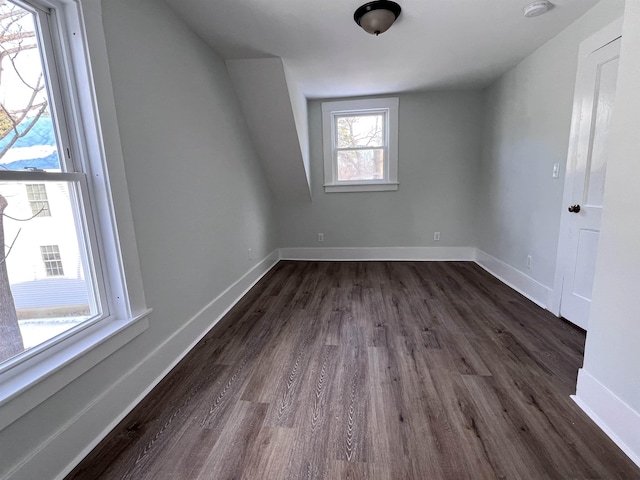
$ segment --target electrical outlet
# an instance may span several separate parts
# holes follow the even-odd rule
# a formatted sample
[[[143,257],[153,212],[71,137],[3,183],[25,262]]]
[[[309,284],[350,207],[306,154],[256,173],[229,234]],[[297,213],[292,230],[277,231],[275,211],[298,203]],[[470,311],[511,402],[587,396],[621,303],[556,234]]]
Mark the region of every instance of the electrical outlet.
[[[440,232],[434,232],[434,241],[439,241],[440,239]]]
[[[249,261],[253,260],[253,257],[252,250],[253,249],[249,248],[247,253],[248,259]]]
[[[556,179],[559,178],[559,172],[560,164],[558,163],[554,163],[553,168],[552,178]]]
[[[530,269],[532,265],[532,259],[531,255],[528,255],[527,258],[526,263],[526,267]]]
[[[324,233],[318,233],[318,242],[323,242],[324,240]]]

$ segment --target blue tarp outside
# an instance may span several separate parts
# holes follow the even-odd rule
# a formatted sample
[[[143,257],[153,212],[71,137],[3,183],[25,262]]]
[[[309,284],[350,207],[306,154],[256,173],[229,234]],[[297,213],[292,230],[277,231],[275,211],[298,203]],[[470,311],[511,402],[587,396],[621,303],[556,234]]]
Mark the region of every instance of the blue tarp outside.
[[[43,115],[25,136],[18,139],[12,148],[19,149],[17,148],[31,147],[44,145],[49,146],[56,146],[55,134],[52,123],[52,118],[47,115]],[[57,151],[43,158],[25,159],[18,160],[8,163],[4,163],[0,158],[0,166],[9,170],[22,170],[26,167],[32,167],[47,170],[60,170],[60,164]],[[0,141],[0,152],[6,147],[13,137],[10,133]],[[18,130],[21,134],[28,126],[31,120],[27,120],[18,126]]]

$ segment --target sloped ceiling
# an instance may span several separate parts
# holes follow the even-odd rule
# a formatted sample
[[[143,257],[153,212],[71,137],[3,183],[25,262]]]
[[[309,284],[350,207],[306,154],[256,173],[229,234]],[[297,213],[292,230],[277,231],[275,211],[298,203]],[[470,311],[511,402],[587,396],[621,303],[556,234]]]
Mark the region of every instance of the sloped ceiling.
[[[248,59],[226,60],[227,68],[241,105],[254,145],[266,171],[273,192],[280,201],[310,199],[310,185],[308,171],[308,144],[303,142],[306,131],[300,132],[295,121],[306,121],[306,104],[298,105],[291,97],[292,93],[288,87],[284,66],[280,58],[268,58],[266,59]],[[304,108],[304,112],[296,115],[294,108]]]
[[[359,0],[165,0],[188,25],[225,59],[246,59],[279,58],[286,67],[286,75],[277,75],[289,91],[290,107],[277,109],[282,116],[272,115],[268,124],[250,126],[255,143],[264,146],[258,138],[267,136],[272,123],[280,123],[283,138],[290,139],[291,134],[298,135],[299,142],[286,142],[291,148],[286,156],[281,150],[258,147],[276,195],[281,198],[297,198],[300,192],[309,186],[309,176],[296,174],[285,183],[275,180],[283,168],[283,158],[297,158],[306,173],[304,159],[308,157],[306,129],[300,127],[300,98],[339,98],[448,88],[481,88],[488,85],[574,21],[599,0],[553,0],[555,7],[545,15],[524,19],[523,8],[531,0],[397,0],[403,11],[391,29],[378,37],[366,33],[353,21],[353,12],[365,1]],[[249,124],[260,115],[259,102],[249,89],[239,88],[238,93]],[[269,70],[274,64],[264,61],[264,77],[274,79]],[[245,74],[259,76],[256,68],[245,68]],[[234,73],[234,82],[242,83],[239,70]],[[285,102],[287,96],[278,94],[278,98]],[[242,97],[251,93],[252,99]]]

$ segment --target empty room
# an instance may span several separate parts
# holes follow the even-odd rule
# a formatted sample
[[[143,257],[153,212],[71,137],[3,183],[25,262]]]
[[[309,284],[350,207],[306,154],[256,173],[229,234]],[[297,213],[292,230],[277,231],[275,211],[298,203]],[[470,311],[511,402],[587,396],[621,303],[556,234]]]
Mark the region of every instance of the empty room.
[[[309,1],[305,0],[0,0],[0,383],[0,480],[186,479],[640,479],[640,220],[637,214],[640,143],[640,0]]]

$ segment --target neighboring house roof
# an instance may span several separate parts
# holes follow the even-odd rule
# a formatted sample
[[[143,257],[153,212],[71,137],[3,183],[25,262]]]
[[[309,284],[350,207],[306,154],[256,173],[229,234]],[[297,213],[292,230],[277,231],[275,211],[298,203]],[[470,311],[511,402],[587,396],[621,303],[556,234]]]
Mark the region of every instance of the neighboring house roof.
[[[0,158],[0,167],[10,170],[22,170],[28,167],[32,167],[45,170],[60,170],[60,164],[57,151],[55,135],[51,117],[43,115],[25,136],[18,139],[4,157]],[[0,151],[6,147],[12,139],[11,135],[8,135],[0,141]],[[23,132],[30,123],[30,119],[26,119],[22,124],[18,126],[18,131]]]

